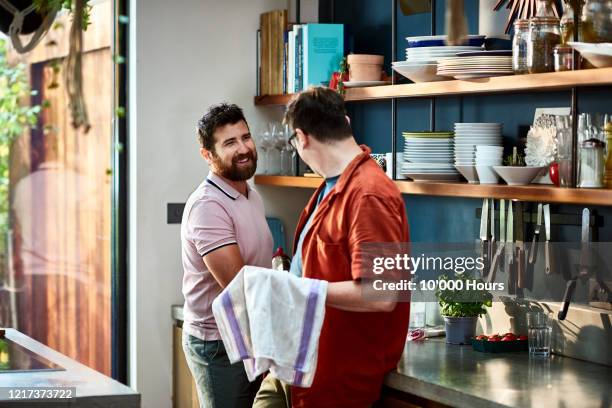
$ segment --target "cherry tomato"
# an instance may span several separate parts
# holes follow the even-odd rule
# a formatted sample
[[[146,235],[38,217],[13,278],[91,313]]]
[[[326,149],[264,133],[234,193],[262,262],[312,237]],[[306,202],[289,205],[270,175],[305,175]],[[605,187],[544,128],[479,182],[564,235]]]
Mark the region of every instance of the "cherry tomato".
[[[490,336],[488,339],[489,342],[497,342],[501,341],[500,337],[498,336]]]
[[[476,340],[485,340],[489,337],[483,334],[481,335],[476,336]]]
[[[528,337],[525,335],[519,335],[517,338],[517,340],[524,341],[528,340]]]
[[[505,336],[500,340],[506,342],[511,341],[515,341],[516,339],[516,337],[508,335],[506,336]]]

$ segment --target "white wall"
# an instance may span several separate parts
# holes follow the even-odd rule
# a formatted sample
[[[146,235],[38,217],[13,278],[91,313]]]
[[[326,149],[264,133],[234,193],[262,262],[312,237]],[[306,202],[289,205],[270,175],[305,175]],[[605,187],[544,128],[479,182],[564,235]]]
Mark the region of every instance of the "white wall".
[[[131,85],[129,106],[130,120],[130,235],[129,243],[130,285],[130,385],[143,394],[143,407],[169,407],[171,403],[171,328],[170,305],[182,303],[179,225],[166,225],[166,202],[182,202],[205,176],[207,168],[199,156],[195,133],[196,122],[209,105],[227,100],[242,106],[253,130],[269,118],[280,119],[281,108],[257,108],[252,104],[255,88],[255,35],[259,22],[259,13],[288,6],[286,0],[184,0],[173,2],[161,0],[132,0],[130,58]],[[291,194],[277,188],[266,188],[263,193],[270,215],[280,216],[291,229],[311,190],[291,190]]]

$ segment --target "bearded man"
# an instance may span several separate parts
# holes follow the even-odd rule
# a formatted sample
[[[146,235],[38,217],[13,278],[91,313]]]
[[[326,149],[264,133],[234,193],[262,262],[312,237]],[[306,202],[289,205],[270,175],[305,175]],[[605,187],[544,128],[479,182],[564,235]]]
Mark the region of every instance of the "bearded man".
[[[207,177],[189,197],[184,210],[181,227],[182,261],[184,271],[182,289],[184,299],[183,348],[188,365],[197,385],[200,407],[251,407],[260,382],[249,383],[242,362],[230,364],[212,312],[212,301],[230,282],[245,264],[270,268],[273,245],[272,237],[266,221],[263,203],[257,192],[251,189],[246,181],[255,173],[257,161],[256,147],[241,109],[237,105],[221,104],[211,107],[199,121],[197,126],[201,155],[208,163],[210,172]]]

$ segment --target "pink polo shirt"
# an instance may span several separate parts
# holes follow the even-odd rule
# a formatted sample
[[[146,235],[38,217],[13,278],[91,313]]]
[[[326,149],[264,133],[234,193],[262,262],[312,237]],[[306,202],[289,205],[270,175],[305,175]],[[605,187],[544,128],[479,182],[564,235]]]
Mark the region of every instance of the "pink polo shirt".
[[[259,194],[248,186],[247,196],[241,194],[219,176],[210,172],[207,178],[190,196],[185,206],[181,226],[182,262],[184,271],[182,291],[185,299],[183,331],[202,340],[221,340],[212,311],[212,302],[222,289],[205,265],[203,256],[223,246],[237,244],[245,264],[270,268],[273,248],[272,236],[265,218],[264,206]]]

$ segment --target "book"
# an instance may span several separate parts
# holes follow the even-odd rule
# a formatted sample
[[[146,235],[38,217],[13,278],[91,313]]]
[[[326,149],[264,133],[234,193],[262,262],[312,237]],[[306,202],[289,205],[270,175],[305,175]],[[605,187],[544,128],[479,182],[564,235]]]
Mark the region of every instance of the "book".
[[[296,56],[295,60],[296,70],[295,74],[296,88],[296,92],[303,90],[303,36],[302,32],[303,28],[303,25],[297,25],[296,28]]]
[[[339,69],[339,66],[344,54],[344,26],[341,24],[308,24],[303,27],[302,39],[303,45],[303,63],[302,72],[303,80],[302,89],[312,86],[319,86],[324,83],[328,83],[333,72]]]

